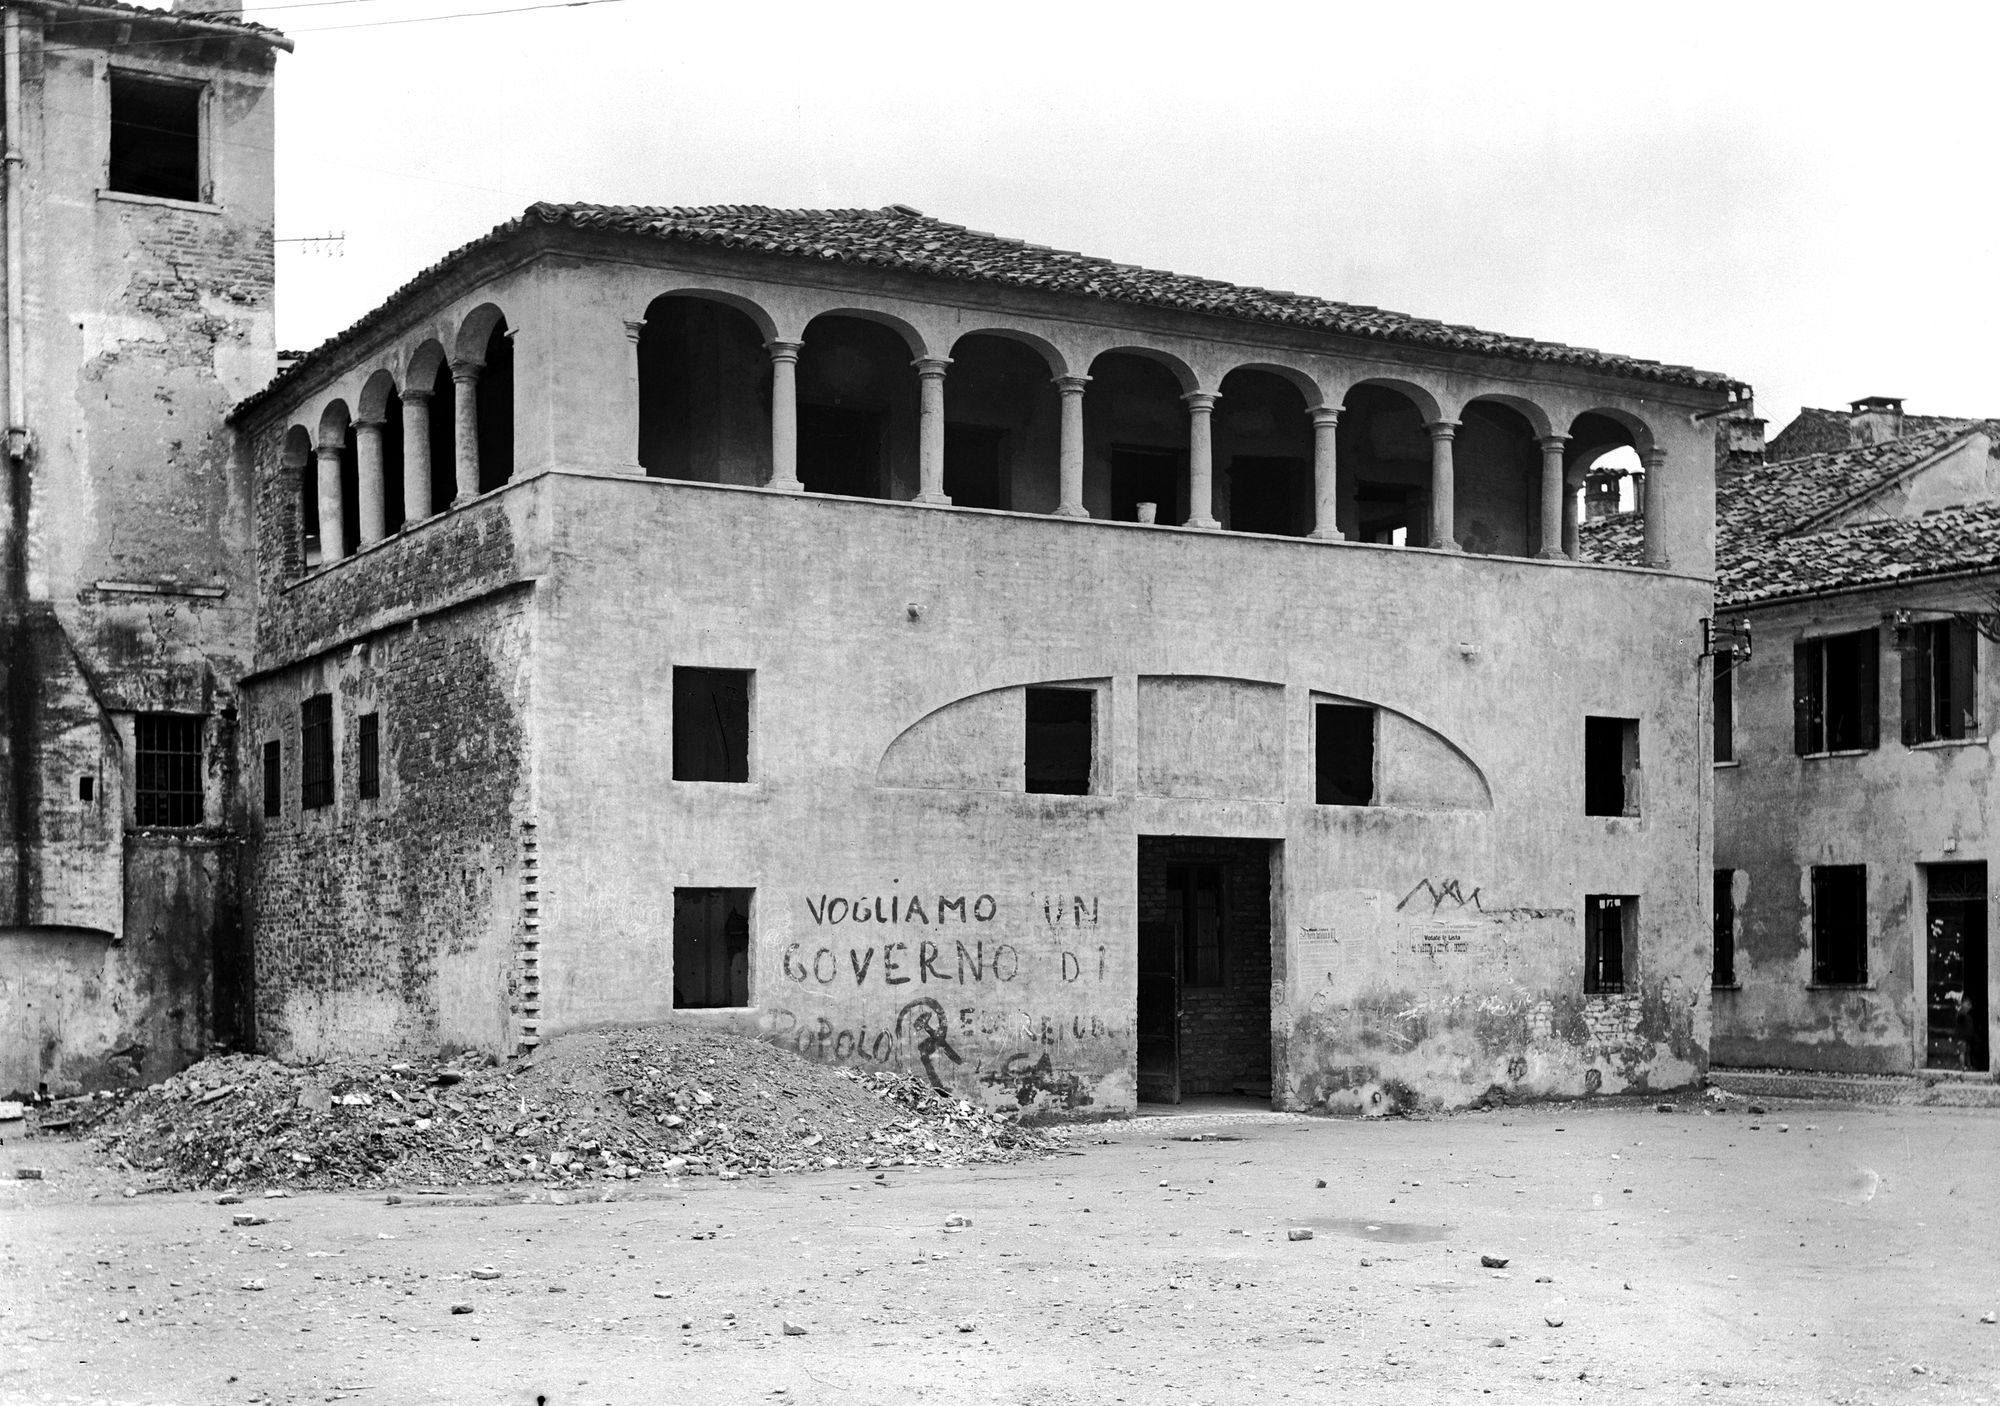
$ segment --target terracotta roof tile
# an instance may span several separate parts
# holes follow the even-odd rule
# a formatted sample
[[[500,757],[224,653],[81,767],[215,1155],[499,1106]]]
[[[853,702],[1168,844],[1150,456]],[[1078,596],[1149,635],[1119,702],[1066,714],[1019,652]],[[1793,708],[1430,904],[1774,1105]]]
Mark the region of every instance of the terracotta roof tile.
[[[50,13],[60,12],[85,16],[97,11],[109,17],[140,18],[184,28],[220,28],[263,39],[289,51],[293,44],[280,30],[242,18],[240,13],[190,11],[176,11],[119,0],[33,0],[35,7]]]
[[[1733,393],[1742,385],[1718,373],[1500,334],[1365,306],[1149,269],[967,229],[898,205],[875,209],[779,209],[759,206],[639,207],[538,203],[418,275],[377,309],[312,352],[233,413],[244,414],[278,386],[385,323],[401,303],[477,252],[537,227],[567,228],[766,254],[1216,315],[1459,353],[1472,353],[1601,371],[1648,381]]]

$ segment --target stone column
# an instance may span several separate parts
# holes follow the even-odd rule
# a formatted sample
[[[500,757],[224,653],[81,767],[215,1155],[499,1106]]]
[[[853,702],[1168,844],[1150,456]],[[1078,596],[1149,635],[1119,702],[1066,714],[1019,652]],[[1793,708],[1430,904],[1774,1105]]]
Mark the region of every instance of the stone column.
[[[1212,449],[1211,418],[1218,394],[1204,392],[1192,392],[1182,396],[1189,413],[1189,513],[1185,526],[1205,530],[1217,530],[1220,525],[1212,511]]]
[[[1441,550],[1455,552],[1461,549],[1455,538],[1455,516],[1453,442],[1458,422],[1442,420],[1426,425],[1431,441],[1432,453],[1430,539],[1426,545]]]
[[[1668,568],[1671,564],[1665,543],[1665,506],[1663,472],[1665,452],[1655,447],[1642,453],[1645,476],[1643,488],[1643,529],[1644,563],[1647,567]]]
[[[479,361],[452,364],[451,373],[454,389],[455,437],[455,487],[454,504],[464,503],[479,494],[479,459],[477,401],[477,382],[484,365]]]
[[[318,502],[322,566],[347,556],[350,550],[344,538],[344,508],[341,478],[341,450],[339,446],[317,446],[316,494]]]
[[[798,425],[797,421],[796,368],[802,345],[799,341],[772,340],[766,344],[772,361],[773,380],[771,409],[772,471],[767,487],[783,491],[799,492],[803,489],[797,473]]]
[[[1338,490],[1336,460],[1336,432],[1340,411],[1338,407],[1320,406],[1309,411],[1313,430],[1315,505],[1315,522],[1309,536],[1321,540],[1343,540],[1343,535],[1337,527]]]
[[[944,379],[950,360],[946,358],[921,358],[912,362],[919,375],[919,454],[920,490],[914,502],[947,505],[952,501],[943,490],[945,430]]]
[[[1084,455],[1084,391],[1091,378],[1087,376],[1066,375],[1052,379],[1060,398],[1059,504],[1055,515],[1076,518],[1086,518],[1090,515],[1083,501]]]
[[[364,547],[381,540],[384,535],[385,498],[382,421],[356,420],[354,424],[357,455],[357,485],[360,546]]]
[[[1569,510],[1565,489],[1564,454],[1567,442],[1567,436],[1551,434],[1537,440],[1542,453],[1540,558],[1550,560],[1563,559],[1567,554],[1564,544],[1569,530],[1567,519],[1573,515]]]
[[[405,528],[411,527],[431,514],[430,394],[428,390],[408,389],[402,394],[402,419],[404,443],[404,466],[403,487]]]

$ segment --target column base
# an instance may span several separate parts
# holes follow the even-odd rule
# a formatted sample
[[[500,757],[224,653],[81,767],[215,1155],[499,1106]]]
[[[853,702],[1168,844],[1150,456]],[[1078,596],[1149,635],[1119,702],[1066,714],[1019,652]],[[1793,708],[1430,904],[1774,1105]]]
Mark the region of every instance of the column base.
[[[1658,557],[1649,557],[1644,560],[1644,566],[1651,569],[1670,569],[1672,560],[1668,557],[1663,555]]]
[[[1065,518],[1076,519],[1089,519],[1091,515],[1088,509],[1080,504],[1060,506],[1055,510],[1052,515]]]
[[[792,493],[803,493],[804,489],[801,481],[795,477],[787,478],[779,478],[774,476],[764,485],[768,490]]]
[[[1429,549],[1449,553],[1463,553],[1463,547],[1455,541],[1448,540]]]
[[[1218,520],[1211,517],[1203,517],[1201,518],[1191,518],[1182,525],[1190,529],[1206,531],[1218,531],[1222,528]]]
[[[1557,548],[1543,548],[1536,555],[1537,559],[1546,560],[1570,560],[1569,554]]]
[[[921,493],[910,501],[920,504],[952,506],[953,501],[949,496],[942,493]]]
[[[1336,528],[1315,529],[1307,535],[1311,540],[1328,541],[1346,541],[1344,534]]]

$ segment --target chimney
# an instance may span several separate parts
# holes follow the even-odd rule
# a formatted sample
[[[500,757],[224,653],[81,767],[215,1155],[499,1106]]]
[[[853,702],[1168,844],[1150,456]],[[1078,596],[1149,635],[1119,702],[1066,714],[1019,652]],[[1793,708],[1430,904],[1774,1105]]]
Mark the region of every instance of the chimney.
[[[1849,427],[1850,445],[1857,447],[1881,443],[1898,438],[1901,433],[1903,414],[1902,399],[1898,397],[1873,396],[1850,402]]]
[[[1716,421],[1715,459],[1717,471],[1723,472],[1753,464],[1764,463],[1767,456],[1766,421],[1753,413],[1742,412],[1730,414]]]
[[[1585,521],[1594,521],[1617,514],[1620,509],[1620,487],[1625,474],[1617,469],[1594,469],[1587,472],[1584,479],[1585,490],[1584,513]]]

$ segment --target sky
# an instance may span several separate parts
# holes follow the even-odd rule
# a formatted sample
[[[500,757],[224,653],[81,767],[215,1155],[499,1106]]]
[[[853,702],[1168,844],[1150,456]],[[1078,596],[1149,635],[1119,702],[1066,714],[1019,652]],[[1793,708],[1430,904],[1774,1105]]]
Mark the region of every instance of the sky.
[[[1143,265],[1272,287],[1723,372],[1749,382],[1774,433],[1801,405],[1836,406],[1867,395],[1901,395],[1912,413],[2000,415],[2000,285],[1991,68],[2000,7],[1818,4],[1262,4],[790,4],[631,0],[416,23],[383,22],[513,8],[533,0],[289,0],[244,11],[296,40],[278,65],[278,236],[344,235],[339,254],[288,242],[279,252],[278,345],[306,349],[346,327],[430,262],[538,200],[667,205],[878,206],[898,201],[955,223]]]

